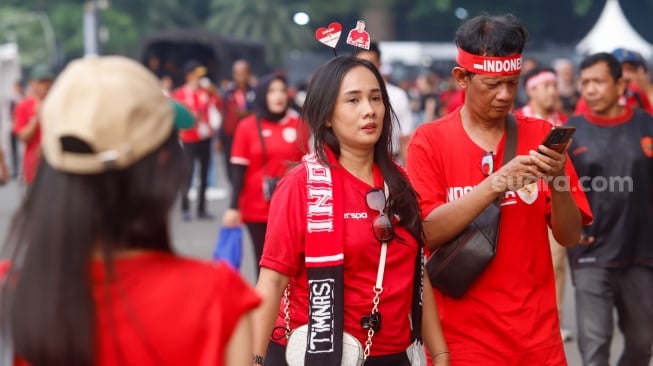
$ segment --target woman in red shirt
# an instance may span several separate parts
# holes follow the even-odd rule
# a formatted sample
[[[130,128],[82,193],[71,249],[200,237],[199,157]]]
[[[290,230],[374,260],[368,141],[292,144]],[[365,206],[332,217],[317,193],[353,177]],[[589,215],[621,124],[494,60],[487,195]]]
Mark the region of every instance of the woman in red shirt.
[[[261,78],[256,89],[255,105],[255,114],[244,119],[238,124],[234,137],[230,161],[231,165],[232,193],[229,209],[224,213],[223,224],[229,228],[244,222],[254,245],[257,265],[261,258],[267,223],[270,197],[276,182],[293,166],[299,163],[303,154],[307,151],[308,136],[296,112],[290,109],[286,78],[278,74],[271,74]]]
[[[123,57],[114,56],[82,59],[69,63],[43,103],[41,124],[43,160],[35,179],[13,221],[4,250],[9,260],[0,264],[2,283],[0,323],[2,330],[0,337],[10,336],[17,364],[24,365],[247,365],[251,364],[251,337],[250,312],[261,302],[253,289],[225,264],[207,263],[175,256],[169,234],[169,215],[185,178],[183,153],[175,129],[192,123],[192,116],[173,106],[161,91],[156,77],[138,63]],[[7,346],[7,339],[2,339],[0,346]]]
[[[406,350],[412,344],[420,344],[422,339],[438,365],[448,365],[448,352],[440,327],[430,284],[423,270],[422,234],[417,197],[402,168],[393,162],[391,149],[392,111],[384,81],[375,66],[367,61],[353,57],[338,57],[320,67],[315,73],[308,90],[302,114],[314,137],[314,154],[306,155],[302,163],[284,176],[272,199],[267,232],[257,289],[264,299],[261,307],[255,313],[255,364],[286,365],[287,333],[307,323],[309,336],[300,337],[299,343],[307,347],[299,356],[306,364],[339,365],[344,350],[342,338],[348,333],[365,348],[360,356],[365,359],[365,365],[401,366],[410,364]]]

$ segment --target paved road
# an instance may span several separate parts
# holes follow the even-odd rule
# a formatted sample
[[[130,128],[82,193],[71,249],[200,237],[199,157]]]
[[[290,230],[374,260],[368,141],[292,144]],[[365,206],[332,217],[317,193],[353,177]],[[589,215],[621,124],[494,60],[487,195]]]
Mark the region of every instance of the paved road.
[[[217,234],[220,218],[227,206],[226,195],[228,191],[223,172],[224,170],[220,159],[216,159],[217,183],[218,189],[212,189],[210,193],[211,199],[208,206],[210,211],[216,216],[216,220],[211,222],[201,221],[182,222],[178,210],[173,213],[172,218],[173,222],[172,232],[177,251],[183,255],[205,259],[210,259]],[[0,188],[0,238],[4,239],[12,214],[19,204],[22,189],[17,183],[13,182]],[[241,269],[242,274],[250,283],[255,283],[255,263],[249,239],[246,234],[245,239],[243,263]],[[569,329],[575,329],[575,324],[573,296],[571,285],[568,285],[564,308],[565,317],[562,324]],[[569,366],[581,366],[579,355],[575,341],[565,343],[565,345]],[[616,331],[612,347],[612,364],[616,364],[616,360],[622,347],[623,337]]]

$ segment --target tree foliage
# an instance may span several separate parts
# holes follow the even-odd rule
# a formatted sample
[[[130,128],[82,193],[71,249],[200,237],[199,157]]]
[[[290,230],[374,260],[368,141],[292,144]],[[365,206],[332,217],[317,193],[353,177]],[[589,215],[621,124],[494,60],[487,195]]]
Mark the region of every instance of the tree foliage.
[[[138,56],[139,39],[153,33],[182,28],[202,28],[214,31],[223,36],[242,37],[265,42],[268,63],[278,67],[291,52],[315,49],[321,47],[312,37],[314,30],[333,21],[340,21],[346,28],[360,18],[367,19],[372,38],[380,40],[450,41],[462,20],[456,17],[456,9],[464,7],[469,17],[485,12],[494,13],[510,12],[521,18],[529,29],[531,44],[571,44],[581,39],[595,22],[607,0],[502,0],[473,2],[456,0],[177,0],[110,0],[109,9],[99,11],[101,23],[109,37],[101,45],[101,53],[116,53]],[[48,59],[48,43],[41,24],[26,19],[39,14],[45,15],[53,28],[61,54],[66,60],[83,54],[83,38],[82,15],[86,0],[2,0],[0,7],[0,43],[13,39],[18,41],[23,61],[29,64]],[[622,7],[635,28],[647,39],[653,40],[653,28],[649,27],[648,14],[653,13],[653,0],[621,0]],[[306,11],[311,17],[310,23],[303,27],[293,24],[292,17],[296,11]]]

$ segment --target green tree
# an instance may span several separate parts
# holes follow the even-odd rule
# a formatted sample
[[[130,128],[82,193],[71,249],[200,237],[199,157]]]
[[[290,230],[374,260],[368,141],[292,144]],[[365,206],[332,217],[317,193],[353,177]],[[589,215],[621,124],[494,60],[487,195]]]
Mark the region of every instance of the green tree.
[[[282,0],[214,0],[211,7],[211,15],[206,22],[206,28],[216,31],[222,35],[228,35],[260,41],[265,44],[266,58],[269,64],[276,66],[280,66],[290,52],[305,50],[311,39],[311,33],[307,27],[298,26],[293,22],[292,18],[298,7],[288,4]]]
[[[22,64],[28,68],[39,63],[47,63],[52,65],[56,64],[57,57],[54,36],[49,20],[45,14],[41,12],[32,12],[16,7],[1,7],[0,12],[0,43],[13,42],[18,45]]]

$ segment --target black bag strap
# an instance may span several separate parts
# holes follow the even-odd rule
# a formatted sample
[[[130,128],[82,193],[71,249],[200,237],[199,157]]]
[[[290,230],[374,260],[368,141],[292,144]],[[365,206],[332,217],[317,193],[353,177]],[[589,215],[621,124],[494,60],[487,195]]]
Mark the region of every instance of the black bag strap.
[[[517,125],[515,117],[511,112],[506,117],[506,139],[504,149],[504,153],[503,157],[502,166],[506,164],[516,156],[517,140]]]
[[[506,138],[504,148],[504,153],[501,167],[505,165],[516,156],[517,140],[517,124],[515,116],[511,112],[506,117],[505,124],[506,134]],[[500,207],[500,203],[503,196],[501,195],[493,203]]]
[[[256,118],[256,122],[258,134],[260,141],[262,149],[262,163],[264,175],[268,176],[267,175],[267,171],[266,167],[267,163],[267,156],[266,147],[262,133],[262,127],[260,119],[260,118],[257,114]]]

